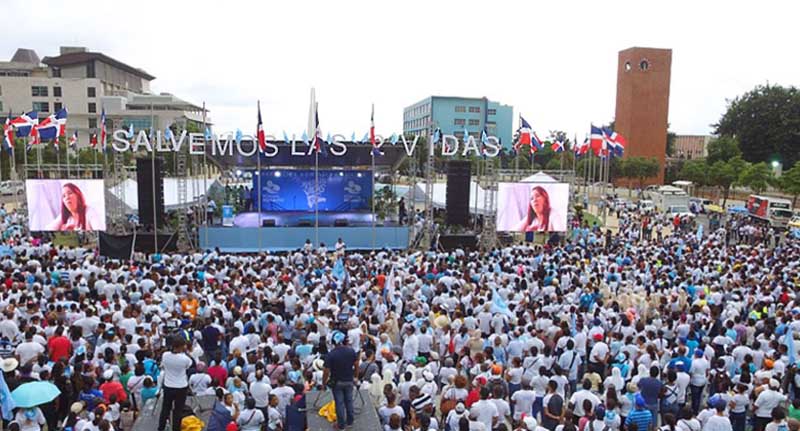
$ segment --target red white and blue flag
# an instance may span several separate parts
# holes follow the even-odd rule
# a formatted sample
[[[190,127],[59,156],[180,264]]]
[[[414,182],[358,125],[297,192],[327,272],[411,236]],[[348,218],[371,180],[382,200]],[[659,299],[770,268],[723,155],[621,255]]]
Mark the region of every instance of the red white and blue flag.
[[[101,112],[100,127],[101,127],[100,132],[100,141],[102,151],[106,150],[107,139],[106,118],[104,107]]]
[[[560,135],[557,135],[551,144],[551,148],[554,152],[559,153],[564,151],[565,150],[565,146],[564,137]]]
[[[56,146],[59,137],[65,135],[66,131],[67,115],[67,109],[62,109],[57,112],[49,116],[40,122],[36,127],[40,140],[53,140]]]
[[[514,149],[518,151],[522,146],[526,145],[531,146],[532,142],[532,129],[529,123],[520,115],[519,119],[520,121],[520,126],[518,130],[518,139],[515,145],[514,144]]]
[[[77,147],[78,135],[78,131],[76,130],[70,137],[68,141],[68,148],[70,148],[74,149]]]
[[[576,143],[574,147],[574,151],[576,156],[580,156],[585,155],[588,151],[590,147],[590,143],[588,137],[580,144]]]
[[[375,134],[374,115],[374,104],[372,104],[370,124],[369,137],[370,143],[372,147],[372,151],[371,152],[373,156],[377,156],[382,154],[378,147]]]
[[[30,111],[32,112],[25,113],[15,119],[11,120],[11,125],[16,128],[16,137],[28,137],[31,133],[34,128],[38,123],[38,113],[35,111]]]
[[[611,156],[622,157],[627,143],[626,139],[621,135],[614,131],[607,128],[602,129],[603,137],[605,142],[606,148]]]
[[[606,150],[606,144],[603,133],[603,130],[595,126],[591,125],[590,146],[592,150],[595,155],[599,155]]]
[[[7,150],[11,153],[13,150],[14,132],[13,127],[11,124],[11,117],[12,115],[10,111],[9,114],[6,118],[3,128],[3,144]]]
[[[319,121],[318,112],[315,108],[314,115],[314,128],[313,145],[317,154],[321,149],[322,141],[320,125]]]
[[[257,127],[257,131],[256,135],[260,151],[265,153],[266,149],[266,144],[265,133],[263,127],[262,118],[260,108],[260,100],[258,103]]]
[[[90,146],[94,149],[96,149],[98,142],[96,133],[92,133],[90,136]]]

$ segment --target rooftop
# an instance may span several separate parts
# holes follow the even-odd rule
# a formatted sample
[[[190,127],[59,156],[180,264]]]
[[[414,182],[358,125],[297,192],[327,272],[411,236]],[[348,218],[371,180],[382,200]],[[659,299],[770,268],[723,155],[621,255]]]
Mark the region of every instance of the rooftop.
[[[53,57],[45,57],[41,62],[49,66],[61,67],[84,63],[95,60],[103,62],[147,80],[152,80],[156,77],[149,74],[142,69],[136,68],[101,53],[76,50],[72,50],[62,51],[61,55]]]

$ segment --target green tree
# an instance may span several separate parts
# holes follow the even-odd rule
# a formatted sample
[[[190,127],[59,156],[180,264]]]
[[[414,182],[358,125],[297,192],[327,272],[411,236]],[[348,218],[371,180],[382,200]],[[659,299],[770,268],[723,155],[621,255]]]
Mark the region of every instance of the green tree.
[[[708,165],[704,160],[687,160],[684,164],[679,174],[680,179],[691,181],[698,186],[702,186],[709,185],[710,181]]]
[[[758,162],[760,163],[751,164],[744,170],[740,173],[739,184],[746,186],[756,193],[763,193],[771,182],[772,180],[772,173],[770,167],[764,162]]]
[[[666,128],[668,128],[666,142],[666,155],[670,157],[674,157],[674,146],[677,138],[677,134],[669,130],[669,122]]]
[[[737,156],[728,161],[718,160],[709,167],[709,177],[711,184],[720,188],[723,193],[723,201],[722,206],[725,207],[731,188],[736,185],[741,173],[748,167],[748,163],[739,156]]]
[[[719,161],[728,161],[738,156],[742,155],[738,142],[735,138],[724,136],[712,140],[708,145],[708,155],[706,159],[709,165],[710,166]]]
[[[798,196],[800,196],[800,161],[797,161],[792,168],[784,172],[776,181],[778,188],[783,192],[793,196],[793,201],[792,206],[795,207]]]
[[[800,160],[800,91],[795,87],[787,87],[766,84],[761,85],[729,102],[727,110],[715,126],[715,134],[722,136],[733,136],[737,138],[745,160],[752,162],[768,162],[775,159],[782,160],[787,167]]]
[[[623,160],[621,170],[623,176],[631,180],[637,180],[638,186],[640,189],[644,187],[644,181],[649,178],[656,176],[661,168],[657,159],[653,158],[637,157],[630,157]]]

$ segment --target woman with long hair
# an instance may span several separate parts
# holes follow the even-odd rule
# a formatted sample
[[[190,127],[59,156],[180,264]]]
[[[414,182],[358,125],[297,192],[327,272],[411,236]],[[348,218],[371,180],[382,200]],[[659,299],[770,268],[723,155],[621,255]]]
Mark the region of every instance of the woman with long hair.
[[[102,217],[94,209],[87,206],[85,198],[79,187],[73,183],[66,183],[62,186],[61,207],[60,215],[47,226],[46,230],[59,231],[95,230],[101,227],[102,221]]]
[[[522,220],[517,230],[521,232],[537,232],[553,230],[550,218],[551,211],[551,207],[549,195],[545,189],[541,186],[535,186],[531,192],[530,199],[528,205],[527,215]]]

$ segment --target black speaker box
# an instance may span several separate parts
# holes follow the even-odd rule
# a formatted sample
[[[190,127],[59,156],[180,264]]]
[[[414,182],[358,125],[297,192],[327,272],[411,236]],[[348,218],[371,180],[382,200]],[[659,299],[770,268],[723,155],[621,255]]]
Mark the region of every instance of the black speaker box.
[[[453,160],[448,162],[447,168],[446,203],[446,212],[445,223],[449,225],[456,225],[467,226],[469,222],[469,205],[471,173],[470,162],[462,160]]]
[[[148,158],[138,158],[136,161],[137,174],[138,204],[139,222],[143,225],[154,225],[154,202],[155,204],[155,216],[159,225],[163,225],[165,221],[164,214],[164,189],[162,168],[163,160],[159,158],[154,159]],[[153,197],[155,193],[155,203]]]

